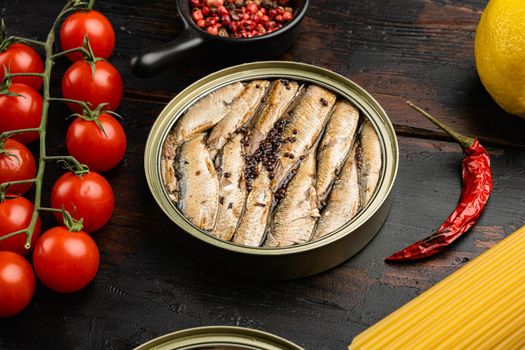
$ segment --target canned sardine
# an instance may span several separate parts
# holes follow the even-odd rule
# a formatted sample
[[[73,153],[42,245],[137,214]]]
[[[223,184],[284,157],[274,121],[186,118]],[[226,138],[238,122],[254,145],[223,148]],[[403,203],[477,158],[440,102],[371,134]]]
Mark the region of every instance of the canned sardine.
[[[389,209],[391,191],[398,167],[398,146],[393,128],[385,112],[371,96],[350,80],[322,68],[291,62],[260,62],[231,67],[204,78],[190,86],[171,101],[154,124],[146,147],[145,166],[147,179],[153,194],[163,211],[189,235],[178,232],[172,235],[198,257],[235,267],[227,272],[259,279],[286,279],[307,276],[335,266],[359,251],[378,231]]]

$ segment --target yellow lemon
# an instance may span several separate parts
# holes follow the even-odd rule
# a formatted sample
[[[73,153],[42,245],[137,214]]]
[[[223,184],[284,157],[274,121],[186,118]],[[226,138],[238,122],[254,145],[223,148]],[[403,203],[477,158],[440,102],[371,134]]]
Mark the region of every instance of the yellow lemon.
[[[490,0],[484,12],[478,25],[475,37],[475,57],[478,73],[484,86],[493,98],[503,109],[509,113],[525,118],[525,0]]]

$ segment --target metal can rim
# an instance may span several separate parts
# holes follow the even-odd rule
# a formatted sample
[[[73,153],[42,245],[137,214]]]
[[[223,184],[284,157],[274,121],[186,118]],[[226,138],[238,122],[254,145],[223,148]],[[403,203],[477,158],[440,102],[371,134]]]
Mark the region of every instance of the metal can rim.
[[[380,209],[391,193],[398,170],[399,160],[399,147],[393,126],[384,109],[366,90],[351,80],[328,69],[304,63],[283,61],[262,61],[233,66],[210,74],[193,83],[174,97],[163,110],[155,122],[148,137],[145,152],[145,172],[149,187],[157,203],[168,217],[185,231],[200,240],[220,248],[248,255],[262,255],[266,256],[302,253],[328,245],[351,233],[358,227],[362,225]],[[324,86],[347,98],[358,107],[360,111],[366,113],[380,134],[383,150],[385,164],[378,188],[369,204],[349,223],[321,239],[294,246],[275,248],[249,247],[238,245],[215,238],[194,227],[172,204],[163,185],[160,170],[160,154],[162,146],[168,132],[187,108],[204,95],[218,88],[237,81],[253,80],[261,78],[289,78],[313,82]]]
[[[293,343],[283,338],[270,333],[250,328],[229,326],[209,326],[207,327],[199,327],[186,329],[163,335],[157,338],[151,340],[135,348],[134,350],[173,350],[177,349],[184,350],[198,350],[197,346],[203,346],[207,347],[214,346],[230,346],[239,347],[239,350],[247,349],[262,350],[305,350]]]

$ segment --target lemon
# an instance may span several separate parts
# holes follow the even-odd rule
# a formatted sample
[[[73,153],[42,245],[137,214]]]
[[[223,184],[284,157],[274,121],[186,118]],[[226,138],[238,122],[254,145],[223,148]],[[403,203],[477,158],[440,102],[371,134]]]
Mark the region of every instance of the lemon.
[[[475,36],[475,57],[477,70],[483,84],[492,97],[503,109],[509,113],[525,118],[525,0],[490,0],[480,19]]]

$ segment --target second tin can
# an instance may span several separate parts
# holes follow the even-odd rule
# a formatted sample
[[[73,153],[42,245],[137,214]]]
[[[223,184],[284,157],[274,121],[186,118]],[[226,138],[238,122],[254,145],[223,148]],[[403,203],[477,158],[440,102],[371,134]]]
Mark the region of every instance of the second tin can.
[[[309,276],[331,268],[345,261],[364,247],[377,233],[385,220],[391,205],[391,193],[398,169],[399,157],[398,145],[394,129],[384,110],[374,98],[358,85],[346,78],[331,71],[315,66],[292,62],[271,61],[252,63],[231,67],[212,74],[196,82],[177,95],[163,110],[153,126],[147,142],[145,154],[145,170],[148,183],[153,196],[162,210],[175,225],[167,229],[172,237],[194,258],[222,272],[252,279],[273,280],[283,280]],[[237,245],[213,237],[193,226],[181,213],[169,197],[163,185],[160,162],[162,146],[169,132],[177,121],[192,104],[212,91],[229,84],[240,81],[250,81],[257,79],[290,79],[320,85],[351,101],[374,126],[380,138],[383,158],[381,177],[372,199],[358,215],[345,225],[332,233],[318,240],[298,245],[280,248],[256,248]]]
[[[136,348],[135,350],[303,350],[302,348],[280,337],[261,331],[247,328],[222,326],[211,326],[188,329],[168,334],[152,340]]]

